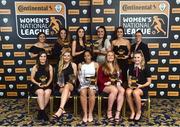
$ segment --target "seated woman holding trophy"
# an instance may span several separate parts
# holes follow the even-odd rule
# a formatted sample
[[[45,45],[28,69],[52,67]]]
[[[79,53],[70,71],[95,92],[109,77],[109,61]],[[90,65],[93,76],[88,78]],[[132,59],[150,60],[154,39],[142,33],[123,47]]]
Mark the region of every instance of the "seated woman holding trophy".
[[[99,67],[98,74],[98,84],[99,90],[100,92],[104,92],[110,95],[108,97],[108,102],[107,117],[109,121],[109,122],[113,122],[115,119],[115,122],[119,122],[122,120],[120,116],[120,114],[124,100],[124,94],[125,90],[124,89],[121,85],[122,81],[122,74],[120,69],[118,65],[115,57],[115,53],[112,51],[108,51],[106,56],[105,59],[105,63],[101,66]],[[112,113],[112,108],[115,101],[116,99],[117,101],[117,110],[116,108],[115,118],[113,118]]]
[[[131,115],[129,119],[130,120],[132,120],[139,121],[141,117],[141,96],[147,96],[148,92],[148,86],[150,85],[151,81],[151,75],[149,69],[145,66],[145,62],[143,54],[141,50],[135,52],[134,55],[133,60],[134,58],[134,65],[132,65],[129,69],[129,75],[128,80],[129,88],[127,88],[126,93],[127,101],[129,105],[131,111]],[[134,102],[135,100],[135,106],[134,107]],[[136,109],[135,111],[135,107],[136,106]]]
[[[58,85],[58,89],[61,94],[61,98],[60,105],[58,110],[53,116],[54,119],[59,120],[64,113],[66,113],[64,109],[64,107],[69,98],[71,93],[75,87],[77,72],[77,65],[75,63],[71,62],[72,59],[71,50],[67,49],[63,51],[59,62],[58,69],[58,79],[57,83]]]
[[[97,88],[97,73],[96,75],[98,68],[98,63],[92,61],[92,56],[91,52],[87,50],[87,51],[84,52],[84,62],[79,64],[78,66],[79,74],[78,79],[79,77],[80,87],[79,89],[80,93],[80,99],[84,115],[83,118],[82,122],[85,123],[88,121],[88,122],[92,122],[93,120],[93,115],[92,113],[94,108],[95,102],[95,94],[98,89]],[[87,111],[87,105],[89,105],[88,114]],[[87,94],[89,97],[89,102],[87,96]]]

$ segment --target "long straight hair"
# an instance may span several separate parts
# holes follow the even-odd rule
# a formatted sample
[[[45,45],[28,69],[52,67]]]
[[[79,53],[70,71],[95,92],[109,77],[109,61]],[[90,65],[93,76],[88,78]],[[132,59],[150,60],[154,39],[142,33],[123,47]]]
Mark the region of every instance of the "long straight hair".
[[[61,28],[59,32],[58,33],[58,40],[57,38],[58,45],[59,43],[62,47],[64,44],[65,43],[69,43],[70,46],[70,36],[68,30],[64,28]],[[60,33],[63,29],[64,30],[66,34],[65,40],[63,41],[60,35]]]
[[[106,38],[107,40],[107,35],[106,28],[103,26],[99,26],[97,30],[97,32],[99,28],[100,30],[100,28],[104,30],[104,35],[102,43],[102,47],[104,47],[105,43]]]
[[[39,53],[37,59],[37,65],[36,63],[37,67],[36,65],[37,69],[38,70],[41,64],[40,61],[40,56],[43,54],[45,54],[47,58],[47,53],[44,51],[43,51]],[[48,72],[49,70],[49,66],[48,59],[46,59],[45,66],[45,71]]]
[[[79,46],[80,45],[78,32],[81,28],[84,32],[84,36],[82,37],[83,43],[84,45],[86,43],[85,30],[83,27],[79,27],[76,32],[76,42]]]
[[[143,54],[141,50],[137,50],[139,51],[134,52],[133,58],[134,58],[136,54],[140,54],[142,58],[141,62],[140,63],[141,69],[144,70],[145,68],[145,59]]]

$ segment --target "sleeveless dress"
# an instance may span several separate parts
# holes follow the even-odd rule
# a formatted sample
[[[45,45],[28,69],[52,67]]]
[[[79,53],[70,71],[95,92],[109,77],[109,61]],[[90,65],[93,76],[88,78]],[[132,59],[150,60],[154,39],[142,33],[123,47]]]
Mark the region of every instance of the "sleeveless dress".
[[[36,73],[34,78],[35,80],[36,81],[40,83],[40,82],[47,83],[49,80],[50,76],[50,72],[48,70],[48,73],[45,69],[45,65],[40,65]],[[52,89],[52,84],[49,85],[49,86],[42,88],[38,86],[38,85],[33,83],[32,89],[33,91],[31,92],[35,93],[37,89],[45,89],[43,90],[48,89]]]
[[[87,88],[92,89],[97,91],[98,89],[97,85],[95,84],[90,84],[92,83],[85,78],[88,77],[95,77],[96,75],[96,71],[95,64],[96,63],[92,62],[88,64],[84,63],[86,64],[82,64],[81,69],[81,71],[78,77],[79,79],[80,84],[79,89],[79,91],[84,88]]]
[[[81,54],[76,56],[73,58],[74,62],[78,65],[80,63],[84,61],[84,54],[82,52]],[[78,41],[77,43],[76,41],[76,52],[80,52],[84,50],[85,48],[85,46],[81,46]]]
[[[122,71],[123,79],[123,83],[126,82],[127,82],[127,71],[129,66],[128,63],[128,59],[117,59],[118,64]],[[113,50],[117,56],[118,54],[119,56],[119,51],[123,52],[123,55],[128,55],[128,49],[126,45],[122,45],[118,46],[113,46]]]

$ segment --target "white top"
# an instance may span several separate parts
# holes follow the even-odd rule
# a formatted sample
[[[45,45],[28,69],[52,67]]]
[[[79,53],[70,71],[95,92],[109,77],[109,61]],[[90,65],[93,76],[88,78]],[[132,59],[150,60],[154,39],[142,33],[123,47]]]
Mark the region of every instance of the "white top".
[[[96,63],[92,62],[89,64],[82,64],[81,69],[81,74],[85,77],[90,77],[95,76],[96,71],[95,68],[95,64]]]

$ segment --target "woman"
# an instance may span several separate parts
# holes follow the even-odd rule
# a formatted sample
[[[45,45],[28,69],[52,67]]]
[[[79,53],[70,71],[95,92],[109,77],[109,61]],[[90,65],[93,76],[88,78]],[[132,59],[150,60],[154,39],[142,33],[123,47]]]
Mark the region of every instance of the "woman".
[[[112,48],[116,55],[116,57],[118,64],[122,70],[123,78],[124,76],[123,81],[124,84],[126,82],[127,84],[127,76],[128,64],[128,60],[130,53],[131,50],[130,49],[131,46],[129,40],[128,40],[124,38],[123,39],[124,34],[124,30],[123,27],[118,27],[115,32],[115,40],[112,41]]]
[[[33,58],[37,57],[40,52],[45,51],[46,51],[49,56],[51,50],[49,45],[46,43],[46,34],[43,32],[39,32],[37,36],[38,40],[38,42],[33,45],[29,50],[30,53],[29,54],[31,58]]]
[[[122,81],[121,80],[122,74],[121,76],[121,71],[116,61],[115,55],[113,51],[108,51],[105,58],[105,63],[101,66],[100,67],[98,71],[98,84],[100,92],[104,92],[110,95],[108,97],[108,102],[107,117],[110,122],[112,122],[114,119],[112,115],[112,108],[115,101],[116,99],[117,101],[117,107],[115,115],[115,121],[117,122],[121,121],[120,114],[124,99],[124,89],[121,85]]]
[[[135,64],[129,68],[129,77],[128,81],[130,88],[127,88],[126,93],[127,101],[129,105],[131,111],[131,115],[129,119],[129,120],[133,120],[137,121],[140,120],[141,116],[141,96],[147,96],[148,92],[148,86],[150,85],[151,81],[151,76],[148,68],[146,67],[145,66],[145,60],[142,51],[138,51],[134,53],[134,60]],[[134,107],[134,102],[132,101],[135,101],[135,105]],[[136,109],[135,111],[135,107],[136,105]]]
[[[73,59],[74,61],[77,65],[83,61],[83,56],[84,58],[83,54],[85,50],[85,45],[86,41],[85,32],[84,28],[79,27],[76,32],[76,41],[75,39],[72,43],[72,53]]]
[[[94,41],[94,48],[93,52],[97,55],[97,57],[96,61],[101,64],[103,64],[105,61],[105,56],[107,53],[107,51],[111,51],[111,44],[109,40],[108,38],[107,40],[107,35],[106,30],[104,26],[100,26],[97,30],[97,33],[98,39],[95,43]]]
[[[58,34],[58,37],[57,41],[54,46],[53,51],[53,58],[55,58],[59,59],[60,56],[63,51],[68,48],[71,49],[70,40],[70,39],[67,29],[63,28],[61,29],[60,30]]]
[[[97,81],[97,73],[96,75],[98,68],[98,63],[92,61],[92,55],[90,51],[85,51],[84,54],[84,62],[79,64],[78,66],[79,74],[80,90],[79,88],[80,94],[80,98],[83,111],[84,114],[82,122],[83,121],[85,124],[88,120],[88,122],[92,122],[93,121],[93,117],[92,113],[94,108],[95,102],[95,94],[97,90],[97,85],[96,87]],[[89,105],[89,109],[87,114],[87,101],[88,103]],[[89,96],[89,100],[88,102],[87,100],[87,95]]]
[[[43,120],[47,121],[48,119],[48,117],[45,112],[45,108],[47,105],[49,101],[52,90],[52,86],[53,72],[53,67],[48,63],[46,51],[45,53],[44,51],[39,53],[37,64],[33,66],[31,73],[31,81],[33,84],[33,91],[37,96],[37,100],[40,110],[38,112],[38,117],[37,115],[38,120]]]
[[[60,117],[61,117],[63,113],[65,113],[64,107],[66,103],[70,96],[70,95],[74,88],[76,75],[77,75],[77,67],[75,63],[71,62],[72,58],[71,54],[71,50],[67,49],[63,51],[59,62],[58,71],[58,81],[57,83],[59,87],[59,92],[61,93],[61,97],[60,106],[58,110],[53,116],[55,119],[60,119]]]

